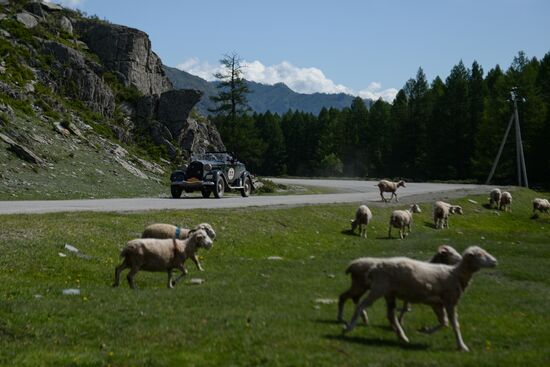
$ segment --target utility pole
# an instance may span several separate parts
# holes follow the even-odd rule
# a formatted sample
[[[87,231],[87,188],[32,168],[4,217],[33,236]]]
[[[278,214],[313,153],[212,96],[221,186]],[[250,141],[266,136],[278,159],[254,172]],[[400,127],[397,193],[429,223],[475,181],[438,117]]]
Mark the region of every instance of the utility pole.
[[[500,146],[495,160],[485,184],[488,185],[493,177],[495,170],[497,166],[512,125],[515,121],[516,152],[517,173],[518,181],[518,186],[523,186],[528,187],[528,181],[526,168],[521,135],[517,102],[518,97],[516,93],[516,88],[511,89],[511,99],[513,103],[513,111],[503,139]],[[523,97],[521,101],[525,101]]]

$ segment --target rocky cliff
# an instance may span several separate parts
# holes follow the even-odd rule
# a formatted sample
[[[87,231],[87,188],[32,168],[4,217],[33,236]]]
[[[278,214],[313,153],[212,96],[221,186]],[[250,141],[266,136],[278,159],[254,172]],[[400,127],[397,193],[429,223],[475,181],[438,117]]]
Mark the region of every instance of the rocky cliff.
[[[53,185],[45,191],[56,197],[55,189],[65,186],[59,182],[70,180],[79,181],[84,189],[71,196],[86,196],[93,191],[95,196],[108,196],[115,192],[122,192],[122,196],[135,185],[136,192],[143,193],[139,187],[165,187],[159,183],[167,179],[170,162],[182,162],[194,151],[223,150],[224,146],[215,127],[208,120],[194,112],[194,108],[202,93],[194,90],[174,90],[163,72],[161,59],[153,52],[148,35],[138,30],[87,17],[54,4],[38,1],[0,0],[0,163],[3,168],[0,178],[0,197],[20,197],[21,186],[32,187],[47,178]],[[42,190],[25,190],[32,193]]]
[[[73,23],[76,31],[92,52],[96,54],[107,69],[114,72],[126,86],[134,85],[142,93],[148,95],[159,94],[172,89],[172,85],[165,75],[160,58],[152,51],[151,43],[147,34],[136,29],[88,19],[80,19]]]

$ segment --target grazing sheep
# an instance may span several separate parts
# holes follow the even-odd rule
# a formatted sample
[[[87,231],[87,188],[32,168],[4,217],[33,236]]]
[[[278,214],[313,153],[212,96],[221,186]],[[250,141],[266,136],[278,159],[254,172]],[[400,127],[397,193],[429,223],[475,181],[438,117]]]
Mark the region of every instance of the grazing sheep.
[[[147,227],[142,234],[142,238],[147,238],[166,239],[171,238],[182,239],[186,239],[191,231],[190,229],[181,228],[173,225],[167,224],[157,223],[159,224],[153,224]],[[211,225],[207,223],[202,223],[198,225],[192,230],[203,229],[212,240],[215,240],[216,234]],[[199,271],[204,271],[200,263],[196,253],[195,252],[191,258],[196,265]]]
[[[150,238],[165,239],[169,238],[184,239],[188,237],[190,229],[183,228],[168,224],[156,223],[146,227],[142,235],[142,238]],[[215,240],[216,234],[211,225],[207,223],[202,223],[193,228],[196,230],[200,229],[204,229],[212,240]]]
[[[410,209],[404,210],[395,210],[392,214],[390,220],[388,233],[388,237],[391,238],[391,231],[392,227],[399,228],[400,238],[403,239],[404,233],[405,228],[407,228],[409,234],[411,231],[412,217],[413,213],[421,213],[421,209],[417,204],[413,204]]]
[[[550,203],[547,199],[535,198],[533,201],[533,215],[535,215],[535,211],[537,210],[543,213],[549,214],[550,207]]]
[[[365,308],[371,306],[378,298],[385,297],[387,306],[387,316],[401,341],[409,342],[395,314],[396,298],[412,303],[421,303],[430,305],[438,317],[440,325],[425,331],[432,333],[448,325],[447,316],[449,318],[455,334],[458,349],[462,351],[469,351],[462,338],[458,321],[457,306],[474,273],[483,268],[491,268],[497,266],[497,260],[491,255],[480,247],[472,246],[463,253],[461,261],[453,266],[427,263],[403,257],[385,259],[376,263],[366,276],[371,283],[371,289],[367,297],[359,303],[351,320],[343,332],[349,332],[356,326],[357,320]]]
[[[490,192],[489,203],[490,208],[493,208],[493,205],[496,205],[498,207],[500,202],[501,196],[502,194],[500,189],[499,188],[495,188]]]
[[[448,223],[448,218],[450,214],[458,214],[462,215],[463,213],[462,207],[457,205],[453,205],[442,201],[437,201],[434,205],[434,223],[436,228],[449,228]]]
[[[351,221],[351,228],[352,234],[358,225],[359,227],[360,236],[363,237],[363,232],[366,239],[367,237],[367,228],[368,224],[372,219],[372,214],[369,208],[365,205],[360,205],[356,212],[355,219]]]
[[[379,261],[383,261],[385,259],[364,257],[356,259],[351,262],[346,270],[346,274],[350,274],[352,283],[349,289],[342,293],[339,297],[337,320],[343,322],[343,310],[346,301],[351,298],[356,305],[361,297],[370,289],[371,285],[366,275],[373,266]],[[442,245],[438,249],[435,255],[428,262],[435,263],[453,265],[459,262],[462,257],[453,247],[446,245]],[[405,301],[399,319],[400,324],[404,314],[411,310]],[[368,316],[366,310],[363,310],[362,316],[365,323],[368,324]]]
[[[500,199],[499,206],[499,210],[510,211],[511,213],[512,195],[508,192],[504,191],[501,196]]]
[[[405,182],[406,181],[401,180],[397,182],[394,182],[386,180],[381,180],[377,185],[379,188],[381,197],[383,202],[391,201],[394,196],[395,196],[396,202],[398,202],[398,200],[396,192],[397,188],[402,187],[406,187]],[[386,200],[383,195],[384,192],[391,192],[392,194],[389,200]]]
[[[196,257],[196,252],[200,247],[210,249],[213,243],[212,239],[208,236],[205,230],[200,229],[190,231],[188,239],[183,240],[173,239],[135,239],[128,242],[119,256],[125,260],[115,269],[115,280],[113,286],[115,287],[119,286],[120,280],[120,274],[125,268],[130,268],[127,278],[130,287],[135,289],[134,277],[139,270],[143,270],[156,272],[161,271],[167,271],[168,275],[168,287],[173,288],[175,284],[187,274],[187,270],[183,264],[188,257],[192,259]],[[175,280],[172,279],[172,272],[175,267],[183,273]]]

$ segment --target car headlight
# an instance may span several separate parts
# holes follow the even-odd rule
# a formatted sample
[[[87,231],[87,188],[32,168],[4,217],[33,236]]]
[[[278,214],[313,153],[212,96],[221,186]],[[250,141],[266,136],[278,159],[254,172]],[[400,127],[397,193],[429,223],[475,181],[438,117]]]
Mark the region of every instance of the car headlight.
[[[205,170],[203,171],[208,171],[212,170],[212,165],[210,164],[205,164],[203,168]]]

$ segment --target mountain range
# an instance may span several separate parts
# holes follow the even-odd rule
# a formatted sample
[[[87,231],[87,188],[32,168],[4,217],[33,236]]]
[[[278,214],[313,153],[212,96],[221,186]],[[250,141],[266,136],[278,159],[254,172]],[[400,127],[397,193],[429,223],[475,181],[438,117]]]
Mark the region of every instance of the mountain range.
[[[284,83],[279,83],[272,85],[263,84],[251,81],[246,81],[251,92],[248,96],[249,107],[255,112],[262,113],[269,111],[273,113],[283,114],[289,110],[296,110],[311,113],[317,115],[323,107],[341,109],[350,106],[355,97],[351,95],[343,93],[333,94],[321,93],[305,94],[296,92],[291,89]],[[176,89],[196,89],[203,92],[203,96],[200,102],[196,106],[199,112],[205,115],[209,114],[208,109],[215,107],[209,97],[217,94],[216,81],[210,82],[189,73],[173,67],[163,66],[164,71],[166,75]],[[365,99],[366,106],[370,106],[372,102],[370,99]]]

